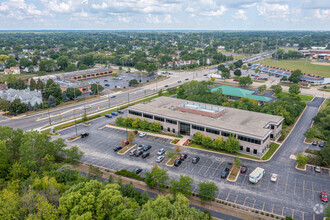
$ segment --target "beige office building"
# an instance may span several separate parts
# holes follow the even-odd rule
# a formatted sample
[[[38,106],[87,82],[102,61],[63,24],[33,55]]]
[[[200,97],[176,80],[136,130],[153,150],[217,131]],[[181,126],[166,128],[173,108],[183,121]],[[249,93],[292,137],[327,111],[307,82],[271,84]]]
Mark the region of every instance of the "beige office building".
[[[239,152],[261,157],[269,147],[270,143],[275,140],[280,136],[284,118],[280,116],[276,116],[267,114],[225,107],[167,97],[160,97],[146,103],[142,103],[129,107],[129,116],[135,118],[146,119],[150,122],[161,122],[163,131],[182,135],[193,136],[197,131],[214,139],[220,136],[226,140],[231,135],[235,135],[240,142],[241,147]]]

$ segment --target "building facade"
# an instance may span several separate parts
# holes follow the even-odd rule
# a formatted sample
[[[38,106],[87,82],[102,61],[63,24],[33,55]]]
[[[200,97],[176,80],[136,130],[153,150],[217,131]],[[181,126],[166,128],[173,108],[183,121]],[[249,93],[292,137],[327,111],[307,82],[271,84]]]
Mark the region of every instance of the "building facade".
[[[197,131],[214,139],[221,136],[225,141],[230,135],[234,135],[240,142],[240,152],[260,157],[264,154],[269,147],[270,143],[278,138],[281,134],[282,125],[283,121],[283,117],[254,112],[231,108],[213,105],[166,97],[160,97],[148,103],[142,103],[129,107],[128,114],[130,117],[144,119],[150,122],[159,122],[162,126],[163,131],[192,137]]]

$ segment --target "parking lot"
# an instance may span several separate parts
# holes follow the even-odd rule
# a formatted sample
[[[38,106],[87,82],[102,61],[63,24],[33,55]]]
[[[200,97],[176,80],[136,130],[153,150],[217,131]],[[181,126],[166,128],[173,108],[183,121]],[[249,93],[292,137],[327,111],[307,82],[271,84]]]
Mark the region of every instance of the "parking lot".
[[[216,154],[195,149],[183,147],[181,152],[188,154],[188,158],[178,167],[170,167],[165,165],[168,160],[166,157],[160,164],[159,162],[160,167],[168,169],[169,177],[178,179],[180,174],[190,176],[194,179],[193,192],[198,193],[197,183],[207,180],[215,182],[219,188],[219,192],[217,192],[217,198],[230,202],[285,216],[291,216],[295,219],[322,219],[318,212],[323,210],[325,205],[321,203],[319,193],[324,190],[329,193],[330,189],[329,181],[330,177],[330,170],[322,169],[321,173],[315,173],[312,167],[308,167],[307,171],[299,171],[294,168],[296,161],[290,160],[286,161],[287,172],[283,172],[282,168],[274,167],[270,164],[242,160],[242,163],[248,167],[246,174],[240,174],[235,184],[219,177],[224,169],[228,162],[233,162],[233,158],[223,155]],[[109,122],[114,122],[114,118],[110,119],[103,118],[92,121],[90,126],[78,125],[79,132],[88,132],[91,134],[86,138],[70,143],[70,145],[78,145],[85,154],[82,159],[85,162],[115,170],[125,169],[133,171],[137,167],[144,169],[140,175],[151,170],[151,167],[156,164],[157,152],[161,147],[167,151],[172,150],[174,145],[170,144],[170,139],[151,136],[148,135],[142,138],[136,137],[134,142],[138,145],[151,145],[150,154],[146,159],[139,157],[129,156],[129,152],[123,155],[120,155],[113,151],[114,146],[120,145],[121,140],[126,138],[126,131],[106,127],[98,129]],[[264,168],[266,172],[262,180],[256,184],[249,183],[248,176],[257,166]],[[65,138],[74,135],[75,129],[72,127],[60,132],[62,137]],[[274,183],[270,181],[271,173],[278,173],[278,180]],[[202,159],[196,164],[192,164],[191,160],[194,156],[198,156]]]

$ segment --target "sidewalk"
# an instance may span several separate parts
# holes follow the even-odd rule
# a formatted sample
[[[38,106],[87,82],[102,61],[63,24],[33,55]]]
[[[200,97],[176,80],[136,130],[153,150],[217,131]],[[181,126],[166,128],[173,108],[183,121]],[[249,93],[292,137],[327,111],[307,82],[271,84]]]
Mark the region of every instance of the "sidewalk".
[[[191,138],[188,136],[184,136],[184,137],[180,139],[180,141],[175,145],[184,146],[184,143],[189,139]]]

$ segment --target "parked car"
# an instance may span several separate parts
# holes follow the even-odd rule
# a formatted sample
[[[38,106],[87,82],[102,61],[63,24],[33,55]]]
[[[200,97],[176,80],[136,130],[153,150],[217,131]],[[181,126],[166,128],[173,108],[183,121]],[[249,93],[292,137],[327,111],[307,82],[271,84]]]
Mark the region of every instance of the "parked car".
[[[276,182],[277,180],[278,175],[274,173],[271,175],[271,180],[272,182]]]
[[[328,196],[326,192],[325,191],[321,191],[320,195],[321,201],[327,203],[328,201]]]
[[[181,83],[181,81],[178,81],[178,83]]]
[[[181,155],[180,156],[180,160],[183,161],[187,158],[188,155],[187,154],[183,154]]]
[[[227,178],[227,177],[229,173],[229,171],[225,170],[221,173],[221,178]]]
[[[232,163],[228,163],[225,168],[226,171],[230,171],[232,167]]]
[[[174,166],[178,167],[182,162],[180,159],[178,159],[174,162]]]
[[[108,82],[108,80],[106,79],[104,79],[104,82]]]
[[[124,141],[124,144],[125,146],[129,144],[129,141]]]
[[[321,173],[321,168],[319,166],[315,166],[314,169],[315,172]]]
[[[142,169],[140,168],[136,168],[132,171],[137,174],[138,174],[142,172]]]
[[[85,137],[89,136],[89,133],[85,132],[86,133],[81,133],[81,138],[85,138]]]
[[[194,164],[196,164],[200,161],[200,157],[194,157],[192,160],[193,165]]]
[[[144,150],[142,149],[146,146],[144,145],[139,145],[137,148],[137,150]]]
[[[188,78],[185,79],[186,81],[190,79]]]
[[[163,87],[168,87],[168,85],[166,85]]]
[[[110,114],[105,114],[107,115],[103,115],[108,118],[112,118],[112,115]]]
[[[122,149],[122,147],[120,146],[116,146],[114,149],[115,153],[116,152]]]
[[[129,154],[129,156],[134,156],[137,151],[137,149],[132,149]]]
[[[158,156],[156,160],[157,163],[159,163],[163,161],[165,157],[163,154],[162,156]]]
[[[145,132],[141,132],[140,134],[139,132],[139,137],[141,138],[147,135],[146,134]]]
[[[145,158],[149,156],[151,154],[149,152],[145,152],[142,154],[142,158]]]
[[[246,173],[247,171],[247,167],[245,166],[241,166],[241,168],[240,172],[242,173]]]
[[[117,96],[113,95],[111,96],[109,97],[111,98],[115,98]]]
[[[144,146],[143,149],[145,151],[147,151],[153,147],[150,145],[146,146]]]
[[[325,146],[325,142],[323,141],[321,141],[319,145],[319,147],[323,148]]]
[[[143,151],[139,151],[139,150],[135,153],[135,157],[138,157],[142,155],[143,153]]]
[[[116,116],[118,116],[118,113],[116,112],[111,112],[111,115]]]
[[[165,152],[164,148],[161,148],[157,153],[157,155],[163,155]]]
[[[317,146],[318,145],[318,141],[314,141],[313,140],[312,145]]]
[[[105,84],[106,88],[107,87],[111,86],[109,84]]]
[[[120,110],[118,110],[117,113],[122,114],[124,114],[124,111]]]

